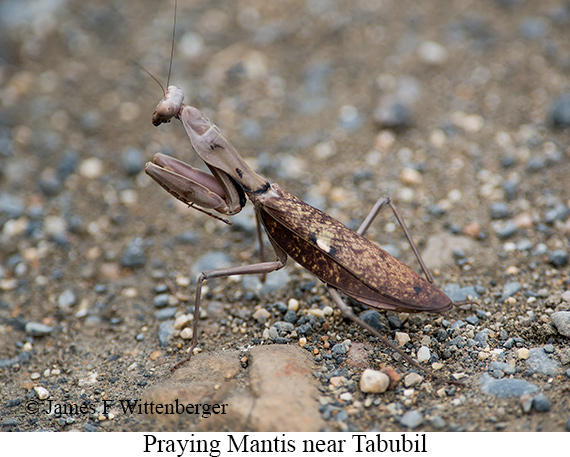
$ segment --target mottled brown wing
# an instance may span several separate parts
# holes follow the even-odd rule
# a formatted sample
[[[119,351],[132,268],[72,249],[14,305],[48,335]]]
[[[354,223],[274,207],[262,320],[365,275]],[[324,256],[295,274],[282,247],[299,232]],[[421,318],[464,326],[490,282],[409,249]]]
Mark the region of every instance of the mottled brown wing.
[[[273,190],[279,195],[260,199],[256,205],[268,234],[289,256],[326,283],[340,290],[357,300],[372,307],[410,312],[419,312],[423,311],[440,312],[447,310],[452,306],[451,300],[438,289],[407,266],[383,250],[379,246],[345,226],[325,213],[311,206],[289,193],[275,186]]]

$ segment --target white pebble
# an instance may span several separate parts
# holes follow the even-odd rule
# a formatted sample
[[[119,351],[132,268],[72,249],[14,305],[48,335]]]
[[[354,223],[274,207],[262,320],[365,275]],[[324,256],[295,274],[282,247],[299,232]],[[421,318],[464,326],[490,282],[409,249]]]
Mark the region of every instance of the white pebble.
[[[333,313],[333,308],[329,306],[325,306],[323,309],[323,314],[326,316],[331,316]]]
[[[188,328],[184,328],[180,333],[180,337],[185,340],[193,338],[192,337],[193,333],[192,329],[187,327]]]
[[[50,395],[49,391],[45,388],[41,386],[35,386],[34,389],[35,392],[38,398],[38,399],[43,400],[47,399]]]
[[[288,309],[296,312],[299,308],[299,301],[293,298],[291,298],[288,302]]]
[[[180,48],[182,52],[185,56],[191,60],[199,57],[202,53],[204,49],[204,40],[201,35],[193,32],[187,32],[181,37],[180,42]]]
[[[81,386],[98,383],[97,382],[98,373],[97,372],[93,372],[83,378],[79,379],[78,384],[78,386]]]
[[[192,320],[191,316],[186,314],[182,314],[175,319],[174,324],[174,328],[178,330],[183,328],[188,322]]]
[[[519,348],[517,352],[517,358],[521,360],[525,360],[529,358],[530,354],[528,349],[526,348]]]
[[[426,346],[421,346],[417,353],[417,358],[419,362],[429,361],[431,355],[430,352],[429,348]]]
[[[324,316],[324,311],[318,308],[312,308],[314,309],[309,309],[307,312],[308,314],[313,315],[317,317],[323,318]]]
[[[421,185],[423,181],[423,178],[420,172],[412,168],[407,167],[401,170],[400,179],[403,184],[410,185]]]
[[[366,369],[362,374],[360,382],[360,390],[364,393],[381,393],[386,391],[389,386],[390,382],[390,378],[386,374],[379,371],[374,370],[370,369]]]
[[[82,176],[87,178],[94,179],[100,177],[103,173],[103,163],[100,159],[95,157],[90,158],[86,159],[80,164],[79,168],[79,172]]]
[[[185,276],[177,276],[175,280],[176,284],[181,287],[188,287],[191,283],[191,281],[189,277]]]
[[[447,60],[448,56],[448,52],[445,47],[440,44],[433,41],[423,41],[419,46],[417,51],[420,58],[426,63],[433,65],[438,65],[443,63]]]

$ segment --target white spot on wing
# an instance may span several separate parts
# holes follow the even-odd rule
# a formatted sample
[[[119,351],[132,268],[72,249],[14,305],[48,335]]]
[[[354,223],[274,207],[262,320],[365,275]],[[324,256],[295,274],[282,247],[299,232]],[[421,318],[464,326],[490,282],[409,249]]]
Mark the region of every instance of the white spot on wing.
[[[329,253],[331,249],[330,245],[325,241],[321,239],[317,239],[316,242],[317,246],[324,251],[324,252]]]

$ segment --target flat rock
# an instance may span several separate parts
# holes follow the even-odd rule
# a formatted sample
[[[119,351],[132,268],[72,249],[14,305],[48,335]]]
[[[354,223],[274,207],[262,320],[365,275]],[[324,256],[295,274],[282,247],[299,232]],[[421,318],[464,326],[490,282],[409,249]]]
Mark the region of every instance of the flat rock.
[[[535,385],[529,382],[519,379],[510,378],[504,379],[495,379],[486,374],[481,375],[480,383],[483,393],[503,398],[514,397],[519,397],[525,394],[537,392],[540,389]]]
[[[146,391],[141,401],[168,404],[177,402],[187,404],[214,404],[225,405],[225,414],[213,414],[207,417],[197,414],[154,414],[149,417],[151,421],[167,430],[185,430],[206,431],[221,430],[244,431],[318,431],[323,428],[324,423],[319,412],[317,381],[311,376],[314,369],[312,358],[307,352],[299,348],[282,345],[255,346],[247,355],[248,361],[247,367],[243,369],[238,352],[228,351],[196,355],[191,361],[174,372],[170,378]]]
[[[527,365],[529,369],[536,373],[538,373],[553,376],[551,375],[556,375],[559,365],[556,361],[549,357],[543,348],[533,348],[529,350],[529,357],[527,361]]]

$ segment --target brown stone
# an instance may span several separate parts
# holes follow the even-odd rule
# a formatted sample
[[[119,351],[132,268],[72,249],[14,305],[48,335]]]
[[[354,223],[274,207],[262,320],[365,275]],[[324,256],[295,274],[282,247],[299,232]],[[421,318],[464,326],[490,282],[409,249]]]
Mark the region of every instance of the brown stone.
[[[144,403],[171,404],[178,403],[188,405],[219,404],[218,411],[225,414],[212,414],[207,417],[203,414],[149,414],[148,419],[160,427],[169,430],[222,431],[264,431],[268,432],[303,431],[317,431],[323,428],[324,424],[319,411],[317,382],[312,375],[313,361],[309,353],[297,347],[276,345],[254,347],[248,354],[248,365],[243,369],[238,352],[223,352],[196,355],[191,361],[174,372],[169,379],[148,389],[140,400]]]

